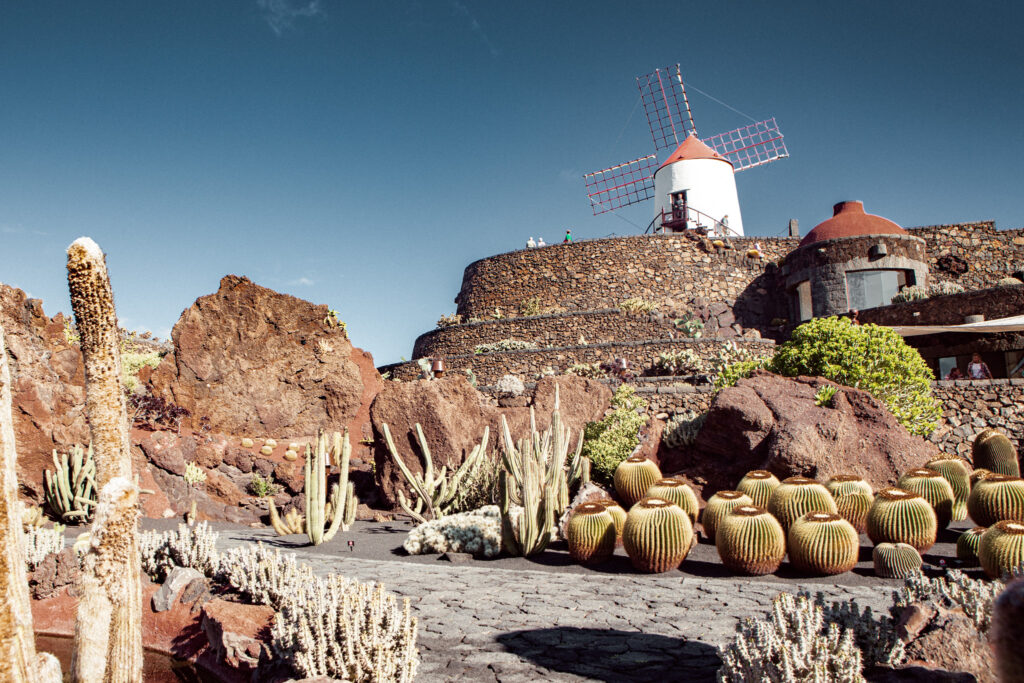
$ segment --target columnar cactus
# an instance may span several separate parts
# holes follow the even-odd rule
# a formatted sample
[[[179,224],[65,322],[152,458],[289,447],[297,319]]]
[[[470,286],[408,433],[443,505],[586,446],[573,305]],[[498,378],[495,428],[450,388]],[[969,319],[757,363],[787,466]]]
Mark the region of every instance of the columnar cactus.
[[[979,480],[972,488],[967,505],[970,517],[977,525],[987,527],[1001,520],[1013,520],[1024,521],[1024,478],[992,473]]]
[[[834,475],[827,483],[826,487],[833,496],[837,506],[838,514],[851,523],[859,533],[864,533],[866,529],[866,521],[867,513],[874,499],[872,488],[869,483],[858,475]]]
[[[570,555],[575,561],[585,564],[595,564],[605,561],[613,554],[617,539],[614,519],[605,506],[599,503],[584,503],[577,506],[570,519],[567,530],[567,542]]]
[[[897,487],[916,493],[926,499],[932,506],[935,511],[939,530],[946,529],[952,517],[952,510],[955,496],[951,484],[936,470],[928,468],[916,468],[905,473],[898,479]]]
[[[613,518],[614,522],[617,539],[621,540],[622,533],[627,516],[626,512],[619,503],[610,497],[599,499],[593,502],[602,504]]]
[[[872,556],[876,575],[882,578],[903,579],[920,570],[924,561],[916,549],[905,543],[879,543],[873,550]]]
[[[663,499],[650,497],[642,499],[630,508],[623,531],[623,546],[634,567],[641,571],[656,573],[664,572],[677,568],[689,553],[694,541],[693,529],[688,515],[679,507]]]
[[[754,505],[751,497],[739,491],[733,490],[724,490],[715,494],[709,499],[703,512],[701,518],[705,535],[714,544],[719,522],[735,508],[744,505]]]
[[[859,536],[853,526],[838,514],[826,512],[809,512],[796,519],[789,529],[787,547],[791,563],[799,572],[815,575],[834,575],[850,571],[857,563],[859,552]]]
[[[663,476],[655,463],[640,455],[633,455],[621,462],[616,469],[613,476],[613,481],[616,492],[626,507],[630,507],[641,499],[645,497],[649,488]]]
[[[958,538],[956,546],[957,550],[957,558],[963,563],[968,566],[979,566],[978,554],[981,538],[984,533],[988,529],[985,527],[975,527],[962,533]]]
[[[1012,520],[1002,520],[994,524],[983,534],[979,545],[978,556],[981,567],[989,577],[999,578],[1009,574],[1024,564],[1024,523]]]
[[[987,428],[977,435],[972,445],[972,459],[975,467],[987,469],[997,473],[1013,476],[1020,476],[1020,469],[1016,450],[1005,434],[994,428]]]
[[[699,511],[699,505],[696,495],[688,484],[680,478],[671,477],[659,479],[649,487],[645,497],[662,498],[678,506],[686,512],[690,518],[692,524],[696,522]]]
[[[715,541],[718,552],[724,566],[732,571],[747,575],[763,575],[772,573],[777,570],[786,553],[786,538],[784,530],[776,518],[764,508],[750,505],[744,505],[735,508],[718,522]]]
[[[952,521],[962,521],[968,517],[967,504],[971,486],[970,476],[972,467],[964,460],[956,456],[944,455],[927,462],[926,467],[938,471],[950,484],[954,493],[954,499],[952,507]]]
[[[919,495],[896,487],[888,487],[879,491],[868,514],[867,523],[867,533],[873,544],[885,542],[895,543],[900,542],[909,544],[920,552],[926,551],[935,543],[938,527],[935,512],[930,503]]]
[[[825,512],[838,514],[838,509],[832,496],[824,486],[816,481],[808,478],[796,476],[783,480],[770,497],[767,508],[778,520],[783,527],[788,532],[789,527],[800,517],[809,512]]]
[[[59,459],[56,450],[51,451],[55,470],[44,470],[44,490],[46,502],[52,513],[64,521],[73,520],[86,521],[91,517],[92,509],[96,504],[95,475],[96,471],[92,445],[87,451],[76,445]]]
[[[776,488],[780,485],[780,481],[770,472],[766,470],[753,470],[746,474],[737,485],[736,489],[750,496],[755,506],[762,507],[767,507],[769,499]]]
[[[306,447],[304,492],[306,507],[306,532],[313,546],[332,540],[339,529],[347,530],[354,520],[357,503],[354,493],[354,484],[348,480],[351,449],[347,428],[343,436],[336,431],[333,436],[333,448],[329,450],[326,432],[320,429],[315,448]],[[333,454],[338,461],[340,472],[340,482],[334,485],[329,504],[326,489],[329,454]],[[333,518],[328,525],[328,513],[333,513]],[[272,498],[269,503],[273,508]]]

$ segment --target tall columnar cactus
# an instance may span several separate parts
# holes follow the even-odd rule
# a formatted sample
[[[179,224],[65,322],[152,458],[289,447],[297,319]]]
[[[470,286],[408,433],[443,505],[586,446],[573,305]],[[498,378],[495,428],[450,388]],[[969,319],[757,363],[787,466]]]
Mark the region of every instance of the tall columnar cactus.
[[[315,448],[306,447],[305,474],[306,533],[314,546],[331,540],[339,529],[347,530],[354,520],[357,502],[354,493],[354,484],[348,480],[351,449],[347,428],[343,435],[335,431],[333,438],[333,448],[329,449],[327,434],[321,428]],[[340,481],[334,485],[329,504],[326,491],[329,454],[334,454],[340,469]],[[328,511],[333,513],[333,518],[328,527]]]
[[[663,499],[648,497],[640,500],[629,509],[623,532],[623,546],[634,567],[641,571],[656,573],[669,571],[678,567],[689,553],[695,539],[689,516],[679,507]]]
[[[916,493],[926,499],[932,506],[935,511],[939,530],[946,529],[952,517],[952,510],[955,496],[951,484],[936,470],[928,468],[916,468],[905,473],[898,479],[897,487]]]
[[[794,521],[789,530],[787,547],[791,563],[795,569],[803,573],[815,575],[834,575],[850,571],[857,563],[859,552],[859,536],[853,526],[838,514],[826,512],[809,512]]]
[[[865,533],[867,514],[874,500],[874,495],[870,484],[860,476],[839,474],[834,476],[827,482],[826,487],[830,492],[835,500],[838,512],[843,518],[850,522],[859,533]]]
[[[979,566],[979,561],[978,554],[981,537],[987,529],[986,527],[976,527],[969,530],[965,531],[958,537],[956,546],[957,552],[957,559],[967,566]]]
[[[1020,629],[1024,621],[1024,579],[1019,578],[1006,586],[993,603],[992,620],[988,640],[995,654],[995,673],[999,681],[1008,682],[1021,681],[1024,676],[1024,648],[1021,641]]]
[[[647,495],[648,489],[662,477],[659,466],[642,455],[633,455],[621,462],[614,472],[613,481],[617,494],[627,508],[631,506]]]
[[[903,579],[920,570],[923,563],[921,556],[916,549],[906,543],[879,543],[873,550],[872,557],[876,575],[882,578]]]
[[[759,506],[743,505],[735,508],[718,523],[715,540],[717,549],[724,566],[735,572],[747,575],[763,575],[776,572],[786,553],[786,538],[784,530],[778,520],[765,509]]]
[[[838,509],[834,499],[825,486],[812,479],[797,476],[784,479],[769,498],[768,509],[778,520],[783,527],[788,532],[789,527],[799,518],[809,512],[824,512],[838,514]]]
[[[736,508],[743,505],[753,505],[753,501],[748,495],[736,490],[724,490],[716,493],[709,499],[701,515],[701,520],[705,535],[714,544],[719,521]]]
[[[743,492],[751,497],[755,506],[766,508],[773,492],[780,485],[780,481],[770,472],[766,470],[753,470],[746,474],[737,485],[736,490]]]
[[[617,539],[614,519],[609,511],[601,503],[583,503],[576,507],[569,522],[567,530],[567,542],[571,559],[584,564],[595,564],[605,561],[613,554]]]
[[[920,552],[928,550],[935,542],[938,528],[936,515],[930,503],[919,495],[896,487],[887,487],[877,493],[867,519],[867,533],[873,544],[886,542],[894,543],[901,542],[909,544]]]
[[[44,490],[45,500],[51,512],[63,521],[87,521],[91,516],[97,497],[95,478],[96,470],[92,446],[86,451],[80,446],[76,445],[59,459],[56,449],[52,453],[54,471],[44,470]]]
[[[696,523],[699,512],[699,502],[691,487],[682,479],[672,477],[659,479],[649,487],[645,497],[663,498],[683,509],[690,518],[692,524]]]
[[[1024,523],[1011,520],[1002,520],[994,524],[985,531],[979,544],[978,557],[982,568],[989,577],[996,578],[1002,577],[1021,567],[1024,562]]]
[[[606,497],[595,500],[594,502],[602,504],[613,518],[617,539],[621,540],[623,530],[627,514],[624,508],[616,501],[610,497]]]
[[[972,445],[972,459],[975,467],[987,469],[997,473],[1013,476],[1020,476],[1020,469],[1016,450],[1006,435],[994,428],[987,428],[977,435]]]
[[[952,521],[961,521],[968,518],[967,503],[971,487],[971,466],[964,460],[956,456],[945,455],[932,459],[925,466],[939,472],[950,484],[954,493],[954,498],[952,508]]]
[[[1024,521],[1024,480],[1018,477],[999,474],[990,474],[976,482],[971,491],[967,504],[970,517],[977,525],[988,527],[1000,520],[1011,520]]]
[[[68,247],[67,271],[71,303],[75,315],[85,371],[86,407],[96,464],[96,483],[100,491],[92,535],[92,547],[84,560],[72,662],[72,678],[83,683],[140,681],[142,677],[141,586],[137,522],[139,514],[139,492],[133,481],[125,397],[121,380],[120,336],[111,288],[104,257],[98,245],[84,236]],[[100,521],[105,490],[107,494],[107,507]]]

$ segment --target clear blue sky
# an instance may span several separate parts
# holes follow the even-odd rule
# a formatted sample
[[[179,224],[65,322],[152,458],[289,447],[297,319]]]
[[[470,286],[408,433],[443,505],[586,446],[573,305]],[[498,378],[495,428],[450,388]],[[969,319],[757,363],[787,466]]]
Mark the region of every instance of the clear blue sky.
[[[379,365],[410,355],[414,338],[454,308],[464,266],[475,259],[516,248],[530,235],[556,241],[570,225],[578,238],[634,233],[649,221],[649,205],[592,218],[580,174],[648,153],[651,145],[633,78],[656,67],[681,62],[684,80],[757,119],[777,116],[792,157],[736,176],[747,234],[778,235],[796,217],[804,232],[829,216],[834,201],[864,199],[867,209],[907,226],[991,219],[1004,229],[1024,225],[1021,161],[1024,156],[1024,9],[1012,2],[551,2],[266,0],[149,2],[70,2],[0,0],[0,279],[44,300],[46,312],[68,311],[63,250],[77,236],[90,235],[106,250],[122,325],[166,335],[182,311],[229,272],[339,310],[355,344],[372,352]],[[745,118],[690,90],[698,131],[705,136],[742,125]]]

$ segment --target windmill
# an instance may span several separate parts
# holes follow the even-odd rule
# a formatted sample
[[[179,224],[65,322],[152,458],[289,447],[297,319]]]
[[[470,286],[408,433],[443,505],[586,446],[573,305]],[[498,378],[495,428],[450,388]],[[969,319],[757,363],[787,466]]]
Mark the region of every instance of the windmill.
[[[596,215],[651,199],[655,200],[654,217],[648,229],[662,228],[676,231],[703,226],[717,234],[742,235],[743,231],[734,174],[747,169],[763,165],[788,156],[783,136],[773,118],[702,139],[698,139],[680,68],[677,64],[636,78],[655,148],[654,152],[643,157],[584,175],[588,198]]]

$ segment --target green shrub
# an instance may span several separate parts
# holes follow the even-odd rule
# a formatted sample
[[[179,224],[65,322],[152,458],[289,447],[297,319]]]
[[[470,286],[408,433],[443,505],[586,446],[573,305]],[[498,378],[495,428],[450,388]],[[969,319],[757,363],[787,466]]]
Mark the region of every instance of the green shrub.
[[[714,382],[716,388],[720,389],[726,387],[730,387],[735,385],[739,379],[750,377],[753,372],[766,366],[767,359],[763,359],[753,360],[744,360],[733,363],[724,367]]]
[[[632,297],[620,302],[619,309],[626,312],[635,313],[650,313],[658,308],[658,303],[638,297]]]
[[[610,402],[615,411],[599,421],[590,423],[585,427],[582,455],[589,458],[591,462],[591,478],[597,482],[607,485],[612,483],[614,473],[619,464],[628,457],[637,445],[639,431],[647,419],[636,411],[647,407],[647,401],[635,395],[634,387],[623,384],[616,391]]]
[[[155,369],[161,362],[163,355],[160,351],[154,350],[147,351],[134,351],[122,352],[122,378],[125,389],[130,393],[134,393],[139,386],[138,379],[138,373],[143,367],[148,366]]]
[[[911,433],[927,437],[935,427],[941,415],[941,404],[931,396],[930,383],[935,377],[917,351],[911,347],[892,329],[875,325],[857,325],[847,318],[817,318],[798,327],[789,341],[780,346],[768,367],[771,371],[787,376],[807,375],[824,377],[842,385],[863,389],[885,404],[894,415]]]

